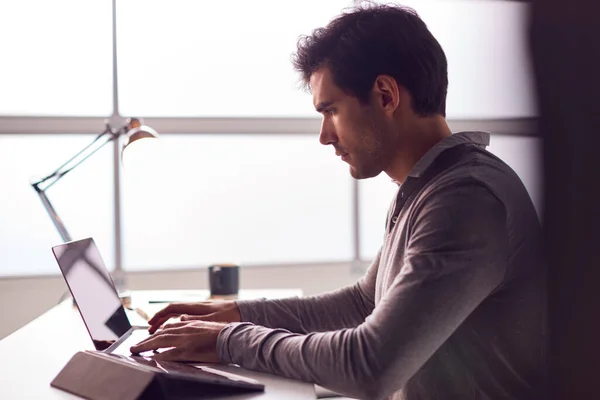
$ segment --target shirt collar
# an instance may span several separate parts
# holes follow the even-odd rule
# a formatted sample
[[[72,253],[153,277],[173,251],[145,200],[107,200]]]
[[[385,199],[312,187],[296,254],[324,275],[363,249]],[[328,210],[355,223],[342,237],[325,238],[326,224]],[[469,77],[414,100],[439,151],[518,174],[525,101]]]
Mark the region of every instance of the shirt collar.
[[[442,151],[456,146],[461,144],[470,143],[485,149],[490,143],[490,134],[486,132],[474,131],[470,132],[458,132],[442,140],[429,149],[413,167],[407,177],[420,177],[433,163]]]

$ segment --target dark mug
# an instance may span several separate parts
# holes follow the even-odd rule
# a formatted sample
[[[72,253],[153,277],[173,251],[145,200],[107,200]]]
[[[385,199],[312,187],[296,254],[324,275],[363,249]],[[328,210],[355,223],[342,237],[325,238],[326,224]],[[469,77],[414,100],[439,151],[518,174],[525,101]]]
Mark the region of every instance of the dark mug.
[[[230,296],[237,295],[239,290],[239,272],[240,268],[239,265],[233,264],[214,264],[209,266],[209,285],[211,297],[218,296]]]

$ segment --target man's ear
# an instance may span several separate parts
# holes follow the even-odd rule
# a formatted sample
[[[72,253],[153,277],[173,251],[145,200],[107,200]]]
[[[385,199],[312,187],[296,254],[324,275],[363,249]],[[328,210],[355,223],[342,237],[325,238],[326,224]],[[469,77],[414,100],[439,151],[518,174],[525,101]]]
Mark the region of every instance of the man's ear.
[[[373,86],[373,94],[374,94],[376,103],[381,107],[384,112],[391,114],[398,108],[400,101],[400,93],[401,89],[395,79],[389,75],[378,75]]]

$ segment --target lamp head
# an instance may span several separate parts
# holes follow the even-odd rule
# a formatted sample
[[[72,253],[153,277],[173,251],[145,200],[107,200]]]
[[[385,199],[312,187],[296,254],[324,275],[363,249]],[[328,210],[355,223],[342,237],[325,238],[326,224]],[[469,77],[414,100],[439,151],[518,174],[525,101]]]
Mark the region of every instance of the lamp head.
[[[127,124],[123,127],[124,137],[121,153],[121,158],[124,165],[126,165],[125,159],[126,149],[129,159],[129,153],[137,153],[137,151],[132,151],[131,148],[146,147],[154,147],[154,140],[140,140],[143,139],[158,139],[159,135],[154,129],[146,125],[143,125],[140,119],[134,118],[127,119]]]
[[[123,151],[130,145],[136,141],[141,139],[148,138],[158,138],[158,134],[155,130],[150,127],[146,125],[142,125],[140,119],[134,118],[129,118],[124,128],[125,130],[125,138],[123,144]]]

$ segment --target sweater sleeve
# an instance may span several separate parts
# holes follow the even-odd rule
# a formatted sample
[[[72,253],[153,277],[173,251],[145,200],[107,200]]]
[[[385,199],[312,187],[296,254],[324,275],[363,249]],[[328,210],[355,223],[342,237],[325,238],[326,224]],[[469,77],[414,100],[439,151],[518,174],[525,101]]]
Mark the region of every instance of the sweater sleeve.
[[[272,329],[247,323],[230,324],[223,329],[217,341],[217,351],[221,362],[235,363],[249,369],[272,373],[317,384],[348,396],[364,399],[382,399],[401,389],[483,300],[502,283],[507,263],[507,242],[506,214],[503,204],[485,188],[475,185],[447,189],[426,201],[416,216],[403,258],[392,262],[402,262],[403,266],[370,316],[359,326],[335,331],[300,334],[281,329]]]
[[[273,300],[258,300],[238,301],[237,304],[240,310],[241,321],[272,328],[283,328],[291,332],[302,333],[329,331],[358,326],[369,316],[374,308],[374,301],[375,283],[379,259],[379,254],[368,268],[366,273],[356,284],[328,293],[300,298],[289,298]]]

